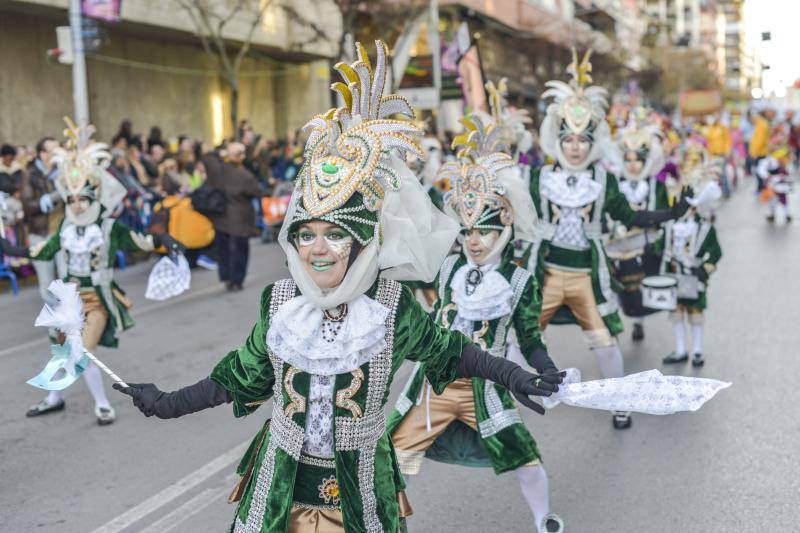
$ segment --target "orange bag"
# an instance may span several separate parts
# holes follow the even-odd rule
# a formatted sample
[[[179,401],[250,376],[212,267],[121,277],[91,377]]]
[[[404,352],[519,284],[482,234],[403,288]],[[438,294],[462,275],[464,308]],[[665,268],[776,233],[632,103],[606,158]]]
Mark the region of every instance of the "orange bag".
[[[154,213],[162,209],[169,209],[169,234],[190,249],[197,249],[206,247],[214,241],[215,231],[212,222],[205,216],[193,209],[190,198],[180,198],[172,196],[166,198],[154,207]],[[158,252],[165,253],[162,247]]]
[[[277,197],[266,197],[262,198],[262,203],[263,219],[266,224],[270,226],[275,226],[282,223],[288,209],[289,202],[291,197],[289,196],[279,196]]]
[[[766,186],[759,195],[759,202],[764,203],[768,202],[775,197],[775,193],[771,186]]]

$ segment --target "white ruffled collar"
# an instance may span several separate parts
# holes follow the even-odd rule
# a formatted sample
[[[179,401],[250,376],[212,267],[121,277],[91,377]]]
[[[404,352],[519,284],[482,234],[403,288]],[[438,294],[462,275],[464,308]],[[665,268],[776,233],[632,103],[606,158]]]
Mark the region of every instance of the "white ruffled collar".
[[[79,254],[91,252],[102,246],[104,242],[103,233],[100,227],[96,223],[81,227],[82,231],[74,224],[69,223],[64,225],[60,237],[62,247],[73,254]]]
[[[646,201],[650,190],[650,186],[647,180],[626,180],[620,183],[619,187],[621,192],[623,193],[630,204],[637,205]]]
[[[450,284],[452,291],[452,300],[456,304],[458,317],[470,321],[493,320],[510,314],[512,309],[513,290],[504,276],[497,271],[497,263],[485,265],[479,267],[483,275],[481,282],[475,286],[475,291],[467,295],[467,274],[477,266],[468,260],[454,275]]]
[[[593,174],[590,170],[575,172],[560,170],[553,170],[542,174],[540,181],[542,194],[550,201],[561,207],[578,208],[592,203],[598,199],[602,190],[602,185],[593,179]]]
[[[330,330],[331,322],[326,320],[322,311],[312,303],[310,299],[301,294],[284,303],[271,319],[267,337],[267,345],[277,357],[304,372],[320,375],[330,375],[348,373],[356,369],[384,350],[387,346],[385,338],[386,330],[385,321],[390,311],[387,307],[363,294],[348,303],[347,314],[335,336],[331,337]],[[323,337],[324,329],[327,339]]]
[[[687,241],[697,232],[698,224],[694,218],[691,217],[686,219],[676,221],[673,225],[673,235],[675,240],[681,242]]]

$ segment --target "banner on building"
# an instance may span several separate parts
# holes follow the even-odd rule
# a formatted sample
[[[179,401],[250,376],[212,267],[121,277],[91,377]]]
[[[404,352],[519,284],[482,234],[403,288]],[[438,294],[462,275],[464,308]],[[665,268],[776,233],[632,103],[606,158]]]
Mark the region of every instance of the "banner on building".
[[[110,22],[119,22],[121,19],[121,6],[122,0],[81,0],[82,12],[84,16]]]
[[[722,98],[719,90],[689,90],[680,92],[680,110],[682,115],[687,116],[692,116],[713,114],[721,109],[722,105]]]
[[[458,64],[458,70],[462,91],[466,106],[468,112],[481,111],[489,112],[488,103],[484,85],[485,82],[480,62],[480,55],[478,49],[477,44],[473,44],[461,58]]]

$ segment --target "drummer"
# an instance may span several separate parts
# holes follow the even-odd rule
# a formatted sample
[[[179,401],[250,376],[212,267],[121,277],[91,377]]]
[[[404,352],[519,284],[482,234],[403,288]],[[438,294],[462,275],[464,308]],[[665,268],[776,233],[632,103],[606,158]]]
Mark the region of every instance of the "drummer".
[[[710,170],[704,173],[702,168],[694,168],[693,188],[700,193],[687,200],[693,207],[678,220],[667,222],[662,240],[664,246],[661,272],[676,276],[678,283],[678,306],[672,314],[676,350],[663,359],[664,364],[684,363],[689,359],[686,345],[685,324],[687,320],[692,329],[692,365],[696,367],[704,365],[703,345],[704,325],[704,311],[707,306],[707,291],[708,281],[722,255],[721,249],[713,222],[715,209],[723,194],[715,174]]]
[[[634,227],[630,229],[618,222],[612,226],[609,241],[606,247],[607,254],[612,263],[614,276],[625,289],[618,296],[623,313],[632,319],[633,325],[632,340],[639,341],[644,339],[643,317],[657,311],[643,306],[640,284],[644,277],[656,275],[660,270],[661,257],[655,251],[654,245],[662,232],[659,228],[645,229]],[[623,161],[621,167],[622,179],[618,187],[634,211],[669,208],[668,196],[665,184],[657,179],[656,175],[665,166],[665,157],[662,145],[662,133],[656,125],[634,123],[619,133],[618,142]]]

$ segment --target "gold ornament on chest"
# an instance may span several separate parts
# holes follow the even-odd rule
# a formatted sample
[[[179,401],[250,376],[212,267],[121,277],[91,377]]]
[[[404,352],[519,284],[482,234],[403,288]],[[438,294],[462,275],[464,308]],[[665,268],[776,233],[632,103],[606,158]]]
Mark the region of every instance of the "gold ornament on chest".
[[[287,418],[291,418],[294,414],[306,412],[306,401],[304,397],[294,389],[293,382],[294,378],[302,371],[291,365],[287,370],[283,380],[284,389],[289,399],[289,403],[284,408],[284,413]]]
[[[351,412],[353,418],[358,418],[362,417],[363,413],[361,408],[353,398],[362,386],[365,377],[363,371],[359,368],[351,372],[352,378],[350,385],[346,388],[339,390],[336,394],[336,406],[347,410]]]

